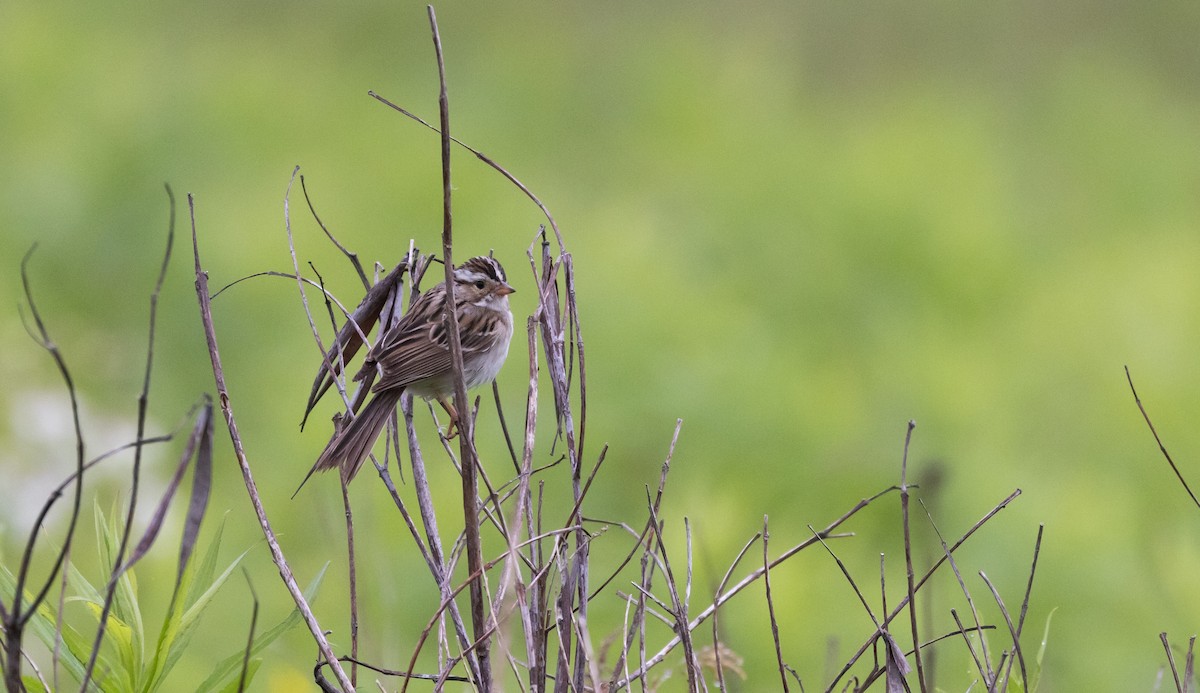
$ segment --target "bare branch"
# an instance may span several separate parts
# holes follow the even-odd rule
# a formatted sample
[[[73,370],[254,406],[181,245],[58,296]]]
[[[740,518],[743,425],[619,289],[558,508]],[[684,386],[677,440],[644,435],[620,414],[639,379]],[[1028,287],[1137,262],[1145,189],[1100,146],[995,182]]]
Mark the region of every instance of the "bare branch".
[[[212,366],[219,403],[227,424],[234,450],[250,500],[269,548],[273,560],[287,589],[301,614],[325,660],[331,668],[344,691],[352,691],[353,687],[332,650],[319,623],[313,614],[282,552],[265,511],[244,450],[233,412],[231,399],[226,386],[212,317],[207,275],[202,266],[199,255],[193,196],[189,194],[188,198],[191,223],[194,259],[195,283],[208,350]]]

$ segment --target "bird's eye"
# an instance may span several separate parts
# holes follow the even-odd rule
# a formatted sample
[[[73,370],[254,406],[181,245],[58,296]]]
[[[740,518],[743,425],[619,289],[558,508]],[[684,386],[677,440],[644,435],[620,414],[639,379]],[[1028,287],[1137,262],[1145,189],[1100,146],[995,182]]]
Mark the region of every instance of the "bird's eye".
[[[485,286],[485,282],[482,280],[477,280],[475,283],[476,288],[482,290]]]

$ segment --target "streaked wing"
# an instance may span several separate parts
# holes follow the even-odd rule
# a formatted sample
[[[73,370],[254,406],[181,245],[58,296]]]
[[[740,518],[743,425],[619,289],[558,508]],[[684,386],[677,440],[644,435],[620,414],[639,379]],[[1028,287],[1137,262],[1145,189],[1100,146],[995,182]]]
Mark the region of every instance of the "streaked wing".
[[[388,349],[381,351],[377,361],[382,370],[382,377],[375,386],[376,391],[409,385],[445,372],[450,369],[450,354],[440,327],[421,324],[404,331],[395,331],[389,336]]]
[[[501,324],[494,315],[486,311],[476,310],[467,310],[460,305],[458,312],[461,345],[465,357],[471,354],[488,350],[496,346],[497,336],[497,330]]]
[[[436,288],[423,296],[375,349],[375,360],[382,368],[382,377],[375,387],[375,391],[405,386],[436,376],[448,373],[452,368],[447,336],[440,318],[444,303],[444,292]],[[488,329],[483,314],[465,305],[458,305],[460,336],[464,357],[491,347],[495,341],[495,329]]]
[[[382,370],[381,380],[372,388],[376,391],[404,386],[433,376],[449,368],[449,355],[444,343],[439,343],[431,328],[431,318],[443,310],[445,291],[443,285],[438,285],[418,297],[409,310],[373,348],[370,357]]]

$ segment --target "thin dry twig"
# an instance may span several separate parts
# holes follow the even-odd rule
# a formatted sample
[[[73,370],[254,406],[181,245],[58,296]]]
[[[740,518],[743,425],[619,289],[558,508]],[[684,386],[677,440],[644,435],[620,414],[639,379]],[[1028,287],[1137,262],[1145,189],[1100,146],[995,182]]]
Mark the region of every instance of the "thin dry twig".
[[[241,669],[237,691],[241,693],[247,688],[250,666],[250,660],[253,649],[259,608],[259,601],[248,573],[243,566],[243,572],[252,600],[252,607],[250,624],[246,647],[244,648]]]
[[[193,244],[195,283],[208,350],[212,366],[219,403],[227,424],[234,450],[250,500],[269,548],[273,560],[288,591],[300,612],[322,655],[333,671],[343,690],[348,692],[354,689],[332,650],[321,627],[308,604],[279,545],[263,505],[245,453],[237,426],[221,363],[208,290],[208,277],[200,261],[193,195],[189,194],[188,199]]]
[[[143,446],[135,445],[128,505],[124,524],[105,593],[98,627],[83,678],[83,690],[87,689],[97,660],[117,587],[133,527],[139,494]],[[148,340],[142,390],[138,398],[137,408],[136,439],[140,441],[144,437],[153,360],[158,298],[161,292],[173,247],[175,219],[175,199],[169,184],[166,188],[170,211],[166,246],[155,287],[150,297]]]
[[[906,586],[909,603],[908,609],[912,639],[914,646],[914,656],[919,688],[924,693],[927,689],[921,649],[915,646],[920,642],[914,578],[909,507],[909,488],[907,479],[908,457],[913,432],[917,422],[909,420],[907,427],[903,449],[900,488],[900,494],[906,575]]]
[[[722,691],[727,690],[724,678],[722,648],[719,637],[719,608],[713,610],[712,619],[712,626],[713,648],[718,687]],[[718,604],[721,600],[721,596],[732,575],[733,571],[752,546],[762,537],[762,532],[755,534],[743,547],[731,563],[714,592],[713,604]]]
[[[699,690],[698,680],[702,677],[696,658],[688,625],[687,605],[680,598],[675,582],[675,576],[662,535],[662,523],[658,518],[657,511],[647,489],[647,497],[650,513],[650,524],[654,531],[655,551],[661,557],[666,587],[671,600],[670,606],[664,605],[672,618],[672,628],[680,637],[688,680],[689,690],[694,692]]]
[[[1186,693],[1187,679],[1181,680],[1180,673],[1175,662],[1174,656],[1169,641],[1166,631],[1160,633],[1160,639],[1164,648],[1170,670],[1174,679],[1177,693]]]
[[[355,269],[363,285],[364,290],[370,288],[371,284],[359,260],[358,255],[345,247],[333,234],[328,228],[317,213],[307,190],[305,177],[301,174],[300,181],[303,195],[313,218],[325,234],[329,241],[343,253]]]
[[[764,515],[762,533],[763,581],[770,625],[778,670],[781,678],[782,690],[786,693],[790,690],[786,673],[787,669],[783,656],[779,631],[771,589],[770,572],[769,539],[770,539],[768,517]]]
[[[693,630],[710,617],[722,605],[762,577],[765,568],[758,568],[721,595],[720,599],[709,605],[688,623],[688,629]],[[662,662],[669,653],[680,644],[680,638],[677,634],[656,653],[648,658],[643,657],[642,666],[610,684],[610,691],[616,691],[627,686],[633,681],[645,676],[649,669]],[[882,496],[896,490],[896,487],[890,487],[870,497],[860,500],[849,510],[817,533],[820,538],[829,538],[837,528]],[[768,569],[772,569],[819,541],[815,537],[806,540],[786,550],[767,565]]]
[[[1179,481],[1195,505],[1200,509],[1200,500],[1187,483],[1178,467],[1165,447],[1138,395],[1133,383],[1128,366],[1125,366],[1125,371],[1135,402],[1154,438],[1161,452]]]
[[[48,576],[26,610],[21,607],[37,537],[46,514],[65,488],[61,487],[50,496],[30,531],[17,572],[12,602],[7,608],[0,601],[0,617],[3,621],[3,637],[4,660],[3,673],[6,686],[9,690],[22,690],[23,686],[20,675],[24,629],[53,586],[71,548],[81,507],[83,476],[85,468],[85,444],[82,429],[78,398],[73,379],[65,359],[51,338],[34,301],[29,279],[28,264],[36,247],[35,243],[21,261],[22,284],[33,326],[26,324],[26,329],[36,342],[51,355],[65,384],[70,401],[76,446],[76,471],[67,483],[74,482],[75,490],[73,504],[64,541],[55,558]]]
[[[1020,646],[1019,633],[1003,600],[997,589],[983,571],[979,571],[979,575],[991,592],[1004,618],[1013,642],[1013,651],[1019,663],[1023,682],[1027,681],[1025,674],[1026,670],[1023,652]],[[1007,687],[1007,674],[1003,682],[998,675],[991,687],[996,690],[1001,690]],[[1011,669],[1012,657],[1008,660]]]
[[[463,357],[456,302],[448,299],[445,303],[446,334],[451,357],[455,403],[459,412],[460,452],[462,463],[462,480],[464,535],[468,572],[478,577],[468,585],[480,687],[485,691],[491,690],[491,668],[487,635],[492,629],[484,600],[481,536],[479,532],[477,478],[478,456],[474,446],[474,426],[465,406],[468,402],[463,371]],[[435,11],[431,5],[427,8],[436,57],[439,81],[439,110],[441,129],[441,147],[443,204],[442,252],[447,290],[451,292],[454,285],[451,163],[450,158],[450,116],[444,57]]]
[[[981,527],[1018,497],[1022,493],[1021,489],[1017,489],[995,506],[979,520],[974,523],[954,544],[946,549],[945,555],[937,560],[914,585],[914,591],[918,591],[949,557]],[[845,676],[858,660],[876,641],[879,633],[873,633],[859,648],[829,685],[826,691],[832,691],[840,680]],[[884,627],[889,625],[909,603],[907,595],[888,613],[883,622]]]

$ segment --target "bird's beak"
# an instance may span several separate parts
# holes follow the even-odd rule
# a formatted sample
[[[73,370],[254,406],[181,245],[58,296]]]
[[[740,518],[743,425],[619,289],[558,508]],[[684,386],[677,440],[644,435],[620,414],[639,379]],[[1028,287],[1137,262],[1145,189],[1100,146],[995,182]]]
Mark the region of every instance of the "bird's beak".
[[[501,287],[497,289],[497,293],[502,296],[514,293],[515,289],[506,283],[503,283]]]

